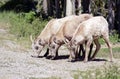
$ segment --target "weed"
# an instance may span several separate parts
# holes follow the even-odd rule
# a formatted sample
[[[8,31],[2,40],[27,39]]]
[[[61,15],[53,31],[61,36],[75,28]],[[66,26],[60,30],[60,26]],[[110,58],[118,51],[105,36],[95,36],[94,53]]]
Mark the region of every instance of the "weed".
[[[101,68],[99,69],[91,70],[83,71],[79,71],[78,74],[74,74],[73,78],[76,79],[120,79],[120,70],[118,66],[114,64],[110,64],[112,65],[104,66],[102,70]]]
[[[18,42],[24,46],[28,48],[30,45],[30,43],[29,36],[32,35],[35,37],[39,35],[42,30],[45,26],[48,21],[47,20],[43,20],[40,18],[35,17],[33,12],[27,13],[17,13],[10,11],[11,12],[7,11],[7,13],[5,10],[4,12],[0,12],[0,24],[2,24],[2,26],[0,26],[2,28],[6,28],[6,25],[8,30],[9,28],[9,33],[13,33],[11,34],[15,35],[16,42]]]
[[[101,48],[99,52],[98,51],[97,56],[102,57],[108,57],[109,56],[109,52],[108,48]],[[119,58],[120,56],[120,47],[114,47],[116,48],[112,48],[113,53],[114,57],[115,58]]]
[[[25,38],[30,36],[31,34],[35,36],[37,36],[42,30],[45,26],[47,22],[46,20],[38,19],[40,18],[35,18],[34,13],[33,12],[25,13],[21,13],[17,14],[13,12],[3,12],[1,13],[0,14],[0,20],[4,22],[10,23],[11,25],[10,29],[10,33],[12,33],[16,35],[17,37],[18,38],[25,37]]]

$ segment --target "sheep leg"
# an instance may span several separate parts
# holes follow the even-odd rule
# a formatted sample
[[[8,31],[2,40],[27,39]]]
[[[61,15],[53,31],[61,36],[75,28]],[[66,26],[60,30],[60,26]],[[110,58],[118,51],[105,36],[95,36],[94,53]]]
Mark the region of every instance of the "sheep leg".
[[[79,49],[80,49],[78,45],[75,51],[75,59],[79,58],[80,54],[79,53]]]
[[[90,59],[91,57],[93,46],[93,42],[90,46],[89,54],[88,58]]]
[[[81,50],[82,52],[82,58],[86,57],[85,56],[85,50],[82,44],[80,45],[79,54],[78,53],[79,57],[81,54]]]
[[[112,63],[113,60],[113,56],[112,49],[109,39],[108,35],[107,38],[105,35],[103,38],[105,41],[108,47],[110,54],[110,60]]]
[[[70,51],[70,54],[68,62],[74,62],[75,60],[75,51]]]
[[[78,52],[79,52],[79,46],[77,46],[77,48],[75,52],[75,57],[76,59],[80,56]]]
[[[59,47],[56,51],[55,59],[56,58],[58,57],[58,51]]]
[[[90,40],[88,40],[86,45],[85,48],[85,55],[84,62],[87,62],[88,60],[88,54],[89,50],[87,49],[89,49],[92,42],[91,38]]]
[[[95,39],[94,42],[96,46],[96,47],[95,51],[91,59],[94,60],[95,57],[98,52],[99,51],[101,46],[98,40],[99,39]]]

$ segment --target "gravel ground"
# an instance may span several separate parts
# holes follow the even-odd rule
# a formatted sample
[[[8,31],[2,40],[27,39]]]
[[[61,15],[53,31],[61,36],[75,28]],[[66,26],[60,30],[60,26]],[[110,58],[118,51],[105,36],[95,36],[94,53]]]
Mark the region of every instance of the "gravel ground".
[[[21,48],[21,46],[17,45],[17,43],[8,39],[10,37],[12,37],[12,35],[8,34],[8,32],[6,30],[2,29],[0,29],[0,62],[0,79],[43,79],[55,77],[63,79],[73,79],[74,71],[78,71],[78,70],[82,71],[86,71],[90,69],[92,69],[99,68],[103,66],[107,63],[111,63],[108,61],[102,61],[103,58],[98,58],[102,60],[100,61],[90,61],[87,63],[82,62],[84,61],[79,61],[72,63],[73,62],[68,62],[68,50],[63,47],[61,48],[59,52],[60,56],[58,60],[50,60],[42,57],[40,58],[31,57],[33,54],[32,50],[25,50],[27,51],[20,50]],[[120,64],[120,59],[116,59],[115,62],[119,64]],[[44,50],[41,55],[41,57],[44,52],[46,51]],[[108,59],[110,58],[106,58],[104,59]]]

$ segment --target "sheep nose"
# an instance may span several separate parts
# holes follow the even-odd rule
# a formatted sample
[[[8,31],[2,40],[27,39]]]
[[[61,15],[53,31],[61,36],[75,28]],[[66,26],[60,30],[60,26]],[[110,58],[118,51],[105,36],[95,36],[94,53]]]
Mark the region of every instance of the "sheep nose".
[[[37,51],[39,47],[37,46],[35,46],[35,48]]]

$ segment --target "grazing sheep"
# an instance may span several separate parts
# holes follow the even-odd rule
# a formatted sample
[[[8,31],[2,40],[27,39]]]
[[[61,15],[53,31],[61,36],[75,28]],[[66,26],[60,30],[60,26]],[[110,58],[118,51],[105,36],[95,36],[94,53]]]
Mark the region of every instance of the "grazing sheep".
[[[110,55],[110,59],[112,62],[113,58],[112,49],[109,39],[109,34],[108,23],[105,18],[101,16],[96,16],[98,17],[93,17],[81,23],[78,27],[74,33],[72,38],[69,44],[70,48],[70,52],[72,56],[71,56],[74,60],[75,55],[76,54],[74,54],[77,49],[77,46],[86,42],[85,51],[85,57],[84,62],[87,62],[88,60],[88,50],[92,42],[94,42],[96,46],[96,49],[92,57],[93,60],[95,56],[96,55],[100,48],[100,45],[98,40],[101,36],[105,41],[105,42],[107,45],[109,49]]]
[[[49,41],[49,40],[51,37],[52,36],[57,33],[57,32],[62,25],[63,23],[64,25],[64,21],[65,22],[73,18],[74,18],[75,15],[70,16],[59,19],[54,19],[50,20],[42,31],[38,37],[37,37],[34,41],[32,37],[30,38],[32,42],[32,47],[33,51],[37,53],[38,55],[38,57],[44,47],[48,45]],[[44,56],[46,57],[49,53],[49,48],[47,48],[47,51]]]
[[[67,21],[61,26],[59,30],[55,35],[51,37],[49,44],[49,47],[52,53],[52,55],[53,59],[56,55],[56,51],[58,51],[59,47],[64,44],[65,44],[64,40],[65,38],[69,40],[70,41],[72,37],[74,32],[80,23],[81,23],[86,20],[87,20],[93,16],[90,14],[82,14],[78,16],[76,16],[72,19],[68,21]],[[82,45],[81,46],[82,51],[84,51]],[[77,57],[77,53],[76,51],[76,55]]]

